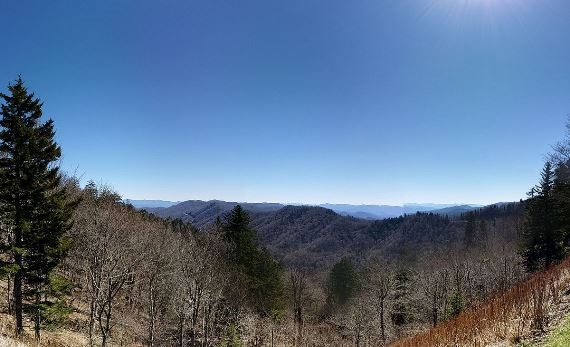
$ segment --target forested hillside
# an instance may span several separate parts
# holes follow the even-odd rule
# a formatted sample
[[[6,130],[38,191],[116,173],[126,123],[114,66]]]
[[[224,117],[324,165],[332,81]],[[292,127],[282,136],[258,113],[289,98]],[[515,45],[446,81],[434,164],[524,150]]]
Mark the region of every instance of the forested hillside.
[[[450,208],[435,211],[442,213],[422,212],[380,220],[369,220],[340,215],[329,209],[312,206],[284,206],[277,204],[239,204],[250,214],[253,228],[257,231],[260,242],[270,250],[274,256],[285,264],[310,268],[326,268],[347,255],[359,261],[372,256],[393,260],[405,252],[412,253],[425,252],[448,247],[462,240],[466,218],[460,214],[474,209],[463,207]],[[144,209],[161,217],[193,221],[194,226],[207,228],[213,226],[217,220],[224,217],[237,203],[217,201],[188,201],[166,209]],[[499,219],[500,228],[493,227],[493,232],[513,242],[515,237],[509,231],[523,217],[524,209],[517,203],[494,205],[476,210],[477,215],[495,225]]]
[[[167,208],[143,208],[147,211],[163,218],[178,219],[192,224],[198,227],[206,226],[214,224],[216,220],[224,217],[239,203],[214,200],[209,201],[195,200],[189,200],[184,202],[176,204]],[[241,203],[240,205],[250,213],[264,212],[269,211],[276,211],[285,206],[274,203]]]
[[[310,205],[301,205],[308,207],[319,207],[329,209],[343,216],[350,216],[363,219],[374,220],[399,217],[404,215],[414,214],[418,212],[425,212],[456,217],[462,213],[474,210],[483,206],[463,205],[413,204],[404,204],[403,206],[371,205],[327,204],[322,204],[318,206]],[[201,226],[210,224],[218,218],[222,218],[227,213],[238,204],[237,202],[231,202],[216,200],[205,201],[199,200],[190,200],[179,203],[165,202],[160,202],[163,204],[167,203],[169,207],[155,207],[153,201],[137,201],[125,200],[126,203],[132,203],[135,207],[143,209],[156,215],[164,218],[181,219],[186,222],[190,222],[197,226]],[[284,207],[284,204],[272,203],[239,203],[245,209],[252,214],[260,212],[267,212],[276,211]]]

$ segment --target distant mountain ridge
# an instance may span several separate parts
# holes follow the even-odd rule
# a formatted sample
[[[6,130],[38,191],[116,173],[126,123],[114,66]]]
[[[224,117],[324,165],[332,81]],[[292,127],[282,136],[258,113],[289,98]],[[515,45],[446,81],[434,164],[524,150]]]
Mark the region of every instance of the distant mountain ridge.
[[[297,204],[292,206],[316,206],[326,208],[344,216],[350,216],[363,219],[373,220],[397,217],[407,214],[413,214],[417,212],[432,212],[444,215],[454,216],[483,206],[480,205],[453,204],[411,203],[400,206],[382,205],[368,205],[332,204],[326,203],[318,205],[309,205]],[[126,202],[130,203],[137,208],[147,210],[162,217],[179,218],[190,221],[201,225],[210,222],[236,206],[238,202],[230,202],[219,200],[204,201],[200,200],[190,200],[182,202],[175,202],[159,200],[133,200],[127,199]],[[239,202],[246,210],[253,212],[275,211],[288,205],[277,203],[253,203]]]
[[[350,215],[358,218],[371,219],[382,219],[402,216],[405,214],[413,214],[417,212],[430,212],[441,211],[443,215],[448,213],[443,209],[449,209],[460,206],[469,207],[473,209],[483,206],[479,205],[448,204],[418,203],[409,203],[401,206],[381,205],[361,205],[339,204],[322,204],[318,206],[330,209],[342,215]]]
[[[136,208],[142,209],[145,208],[166,208],[177,204],[181,202],[179,201],[175,201],[177,202],[172,201],[158,200],[145,200],[147,199],[140,200],[130,199],[126,199],[122,202],[133,205]]]
[[[434,210],[430,210],[429,212],[441,215],[446,215],[450,217],[455,217],[459,216],[464,213],[472,211],[477,209],[481,207],[470,205],[459,205],[457,206],[452,206]]]
[[[204,201],[200,200],[188,200],[169,207],[141,208],[160,217],[167,218],[179,218],[185,221],[190,222],[198,226],[202,226],[214,223],[217,218],[222,218],[237,205],[239,204],[246,210],[251,213],[270,212],[282,209],[284,205],[276,203],[242,203],[217,200]]]

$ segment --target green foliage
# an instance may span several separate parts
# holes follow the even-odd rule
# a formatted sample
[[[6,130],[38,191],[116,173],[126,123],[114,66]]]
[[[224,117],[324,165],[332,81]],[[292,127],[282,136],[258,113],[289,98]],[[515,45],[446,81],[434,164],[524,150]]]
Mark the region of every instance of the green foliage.
[[[562,243],[566,254],[570,248],[570,160],[564,163],[560,162],[555,169],[554,174],[552,202],[555,213],[555,218],[556,222],[555,227],[559,236],[562,238]]]
[[[70,295],[73,288],[73,283],[64,277],[53,273],[49,274],[49,281],[48,294],[55,297],[61,297],[64,295]]]
[[[450,300],[450,305],[448,315],[452,317],[454,317],[458,315],[462,312],[465,304],[462,292],[457,290],[452,293]]]
[[[359,286],[359,282],[358,275],[350,259],[348,258],[343,258],[333,266],[329,274],[328,283],[329,300],[332,304],[332,305],[337,307],[346,304],[353,296],[356,292]]]
[[[567,346],[570,342],[570,318],[567,318],[563,324],[557,328],[550,334],[542,346],[546,347],[563,347]]]
[[[224,225],[224,234],[226,239],[234,248],[231,255],[234,262],[245,267],[249,266],[258,256],[258,246],[255,231],[250,226],[250,218],[247,212],[238,204],[229,214],[226,218]]]
[[[390,317],[394,326],[402,326],[413,321],[413,311],[411,303],[411,292],[410,287],[411,283],[409,269],[402,267],[396,272],[393,299],[394,301]]]
[[[220,347],[242,347],[245,345],[244,344],[235,325],[234,324],[230,324],[227,328],[226,334],[226,338],[221,341],[220,343]]]
[[[564,257],[563,246],[563,236],[561,232],[561,223],[560,214],[555,204],[554,189],[554,174],[551,163],[547,162],[542,170],[540,183],[529,192],[529,199],[527,203],[527,213],[522,236],[521,254],[523,257],[525,266],[528,271],[535,271],[539,269],[547,267],[557,261]]]
[[[66,319],[74,310],[70,307],[66,306],[64,300],[56,300],[55,302],[47,301],[43,302],[39,304],[40,319],[42,328],[50,330],[56,329],[62,326]]]
[[[264,248],[258,245],[256,238],[256,232],[249,226],[250,218],[246,211],[238,204],[229,214],[223,224],[224,236],[231,246],[230,260],[236,265],[243,283],[247,288],[247,299],[250,305],[259,313],[265,316],[270,316],[275,317],[281,314],[284,304],[284,286],[281,275],[282,271],[281,266],[274,260],[269,252]]]
[[[41,123],[42,111],[42,102],[26,89],[20,77],[14,83],[8,86],[9,94],[0,93],[0,97],[3,101],[0,112],[2,116],[0,123],[0,212],[4,223],[10,227],[10,234],[2,238],[9,241],[1,245],[1,250],[10,260],[1,265],[17,270],[14,276],[14,305],[18,333],[22,331],[23,295],[37,303],[49,281],[48,276],[66,254],[69,244],[62,237],[71,226],[71,217],[76,203],[69,200],[66,190],[60,185],[61,177],[56,161],[61,157],[61,149],[54,140],[54,124],[51,119]],[[39,333],[39,328],[36,322],[36,337]]]
[[[19,265],[11,263],[8,263],[3,266],[0,267],[0,278],[7,278],[8,276],[12,276],[20,269]]]

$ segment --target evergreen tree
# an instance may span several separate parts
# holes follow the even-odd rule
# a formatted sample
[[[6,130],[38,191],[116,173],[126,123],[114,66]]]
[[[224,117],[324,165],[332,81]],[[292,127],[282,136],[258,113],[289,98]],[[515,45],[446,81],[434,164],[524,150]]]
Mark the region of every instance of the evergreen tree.
[[[391,314],[392,323],[399,328],[406,324],[410,323],[413,319],[411,303],[411,280],[409,270],[408,268],[401,266],[395,274],[395,281],[393,299],[394,301]]]
[[[464,300],[463,293],[459,287],[458,289],[454,290],[452,294],[450,299],[450,303],[448,315],[452,317],[454,317],[458,315],[463,311],[465,304]]]
[[[250,218],[247,212],[238,204],[226,217],[224,225],[224,234],[225,238],[233,247],[231,256],[233,261],[239,265],[247,268],[256,257],[257,247],[256,233],[250,226]]]
[[[525,265],[528,271],[534,271],[543,267],[547,267],[558,260],[562,258],[563,254],[561,244],[561,236],[556,227],[557,222],[553,200],[553,180],[554,176],[551,163],[547,162],[542,170],[540,183],[531,190],[529,200],[527,204],[527,213],[523,233],[521,254],[523,257]]]
[[[32,314],[35,324],[36,336],[38,339],[43,307],[51,271],[60,261],[65,254],[68,244],[62,235],[69,229],[73,204],[69,203],[65,189],[60,186],[61,175],[55,162],[61,155],[61,150],[54,140],[54,128],[52,119],[42,123],[42,102],[28,91],[20,77],[14,83],[8,86],[9,94],[0,93],[3,102],[1,106],[0,135],[0,205],[3,221],[7,228],[2,251],[11,259],[2,265],[15,269],[13,290],[14,308],[17,335],[21,334],[23,329],[23,312],[25,308]],[[23,302],[31,303],[24,308]]]
[[[557,166],[554,172],[555,176],[553,183],[552,195],[552,199],[555,212],[555,227],[557,234],[561,237],[565,253],[567,253],[570,246],[570,161],[564,162],[560,162]]]
[[[258,245],[256,237],[256,232],[249,226],[250,220],[248,213],[238,204],[227,216],[223,228],[225,237],[232,247],[230,256],[230,260],[238,267],[238,271],[247,289],[247,299],[250,305],[260,314],[266,316],[275,316],[281,312],[284,301],[284,287],[281,275],[282,270],[280,266],[266,249]]]
[[[334,265],[329,275],[328,283],[329,299],[332,304],[336,306],[341,306],[347,303],[350,298],[354,295],[359,286],[358,276],[354,267],[350,259],[348,258],[342,258],[339,262]]]

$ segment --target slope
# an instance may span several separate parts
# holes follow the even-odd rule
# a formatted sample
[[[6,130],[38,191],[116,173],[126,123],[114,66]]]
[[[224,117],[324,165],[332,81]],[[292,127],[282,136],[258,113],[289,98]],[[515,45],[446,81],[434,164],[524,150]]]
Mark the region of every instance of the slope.
[[[499,295],[468,310],[463,312],[456,317],[411,337],[397,341],[391,345],[395,347],[428,346],[449,346],[453,345],[468,346],[506,345],[520,344],[528,347],[530,338],[541,334],[557,321],[556,317],[560,316],[559,312],[567,310],[570,299],[570,258],[566,258],[561,264],[532,275]],[[565,338],[566,334],[564,329],[561,334],[561,338]]]

